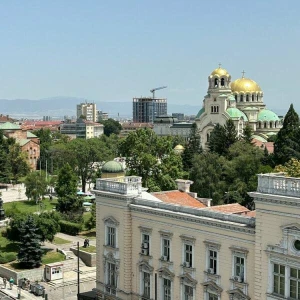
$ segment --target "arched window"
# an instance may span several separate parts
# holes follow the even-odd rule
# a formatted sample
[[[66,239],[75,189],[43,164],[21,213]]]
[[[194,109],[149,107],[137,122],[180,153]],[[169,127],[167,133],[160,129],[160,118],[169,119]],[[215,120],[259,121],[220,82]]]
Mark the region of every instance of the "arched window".
[[[214,107],[212,105],[211,107],[211,113],[215,112],[214,111]]]
[[[237,101],[237,95],[234,96],[236,101]]]
[[[209,132],[208,134],[207,132],[207,142],[209,142],[210,136]]]
[[[273,128],[273,122],[270,122],[270,128]]]
[[[243,95],[240,95],[240,102],[243,102]]]
[[[258,128],[261,128],[261,122],[258,123]]]
[[[225,84],[225,79],[223,78],[221,78],[221,86],[224,86]]]
[[[219,110],[219,106],[216,107],[216,111],[218,114]]]
[[[215,87],[218,87],[218,78],[215,78],[214,83],[215,83]]]
[[[276,129],[277,127],[277,121],[275,121],[274,126]]]
[[[246,102],[249,102],[249,95],[247,93],[246,98]]]
[[[252,94],[252,103],[254,100],[254,94]]]
[[[258,102],[258,95],[257,93],[256,99]]]
[[[264,122],[264,128],[267,128],[267,122]]]

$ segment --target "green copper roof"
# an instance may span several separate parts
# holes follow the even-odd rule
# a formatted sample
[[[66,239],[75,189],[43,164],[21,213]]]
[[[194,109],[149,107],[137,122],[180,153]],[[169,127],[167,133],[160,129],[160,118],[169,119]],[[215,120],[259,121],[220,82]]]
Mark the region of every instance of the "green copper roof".
[[[0,124],[0,129],[3,130],[16,130],[21,129],[19,125],[13,123],[7,122],[6,123]]]
[[[196,118],[198,118],[204,113],[205,109],[203,106],[199,111],[197,115],[196,114]]]
[[[110,162],[106,162],[103,166],[102,169],[102,173],[119,173],[124,171],[122,166],[119,162],[113,161],[108,161]]]
[[[278,116],[273,112],[267,109],[265,109],[261,110],[258,114],[258,121],[278,121],[280,120]]]
[[[37,136],[32,133],[28,131],[27,132],[27,138],[37,138]]]
[[[248,119],[246,115],[240,110],[236,108],[232,107],[230,109],[229,107],[226,111],[232,119],[233,118],[241,118],[241,117],[245,120],[243,121],[248,121]]]
[[[16,141],[21,147],[28,143],[29,142],[31,141],[28,139],[17,139]]]
[[[229,101],[236,101],[234,96],[232,95],[231,94],[228,98]]]

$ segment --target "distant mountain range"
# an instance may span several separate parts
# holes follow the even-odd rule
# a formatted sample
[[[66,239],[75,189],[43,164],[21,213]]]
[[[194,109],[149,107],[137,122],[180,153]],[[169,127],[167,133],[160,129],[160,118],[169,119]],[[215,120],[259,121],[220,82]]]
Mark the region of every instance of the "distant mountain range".
[[[4,115],[8,115],[14,118],[21,118],[40,119],[44,116],[58,117],[60,118],[64,116],[76,116],[76,105],[83,102],[95,102],[97,106],[97,109],[108,113],[109,117],[132,118],[132,102],[112,102],[92,101],[81,98],[71,97],[52,97],[38,100],[22,99],[8,100],[4,99],[0,99],[0,113]],[[187,105],[173,104],[168,101],[168,114],[175,113],[183,113],[186,115],[196,115],[201,107],[201,103],[198,105]],[[269,108],[274,110],[277,114],[281,115],[285,114],[288,108],[281,109]]]

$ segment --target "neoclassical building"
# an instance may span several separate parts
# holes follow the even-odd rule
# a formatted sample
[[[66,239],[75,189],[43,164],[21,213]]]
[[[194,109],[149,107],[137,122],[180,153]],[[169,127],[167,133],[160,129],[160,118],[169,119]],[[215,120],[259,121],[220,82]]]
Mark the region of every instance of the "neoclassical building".
[[[220,67],[212,72],[208,78],[208,91],[203,101],[203,105],[196,117],[196,122],[201,134],[202,147],[206,149],[209,137],[212,130],[217,123],[224,125],[228,119],[232,119],[236,127],[238,134],[241,135],[246,124],[250,125],[254,133],[253,137],[263,142],[267,141],[268,137],[277,133],[281,127],[281,120],[275,113],[267,109],[263,99],[263,92],[259,85],[254,80],[244,77],[244,72],[242,77],[231,82],[231,75],[224,69]]]
[[[178,190],[150,194],[142,188],[141,178],[135,176],[98,179],[95,186],[97,221],[97,273],[96,280],[98,299],[151,300],[225,300],[300,299],[300,179],[286,177],[282,174],[258,174],[258,189],[250,194],[255,199],[256,211],[251,211],[238,204],[233,204],[210,207],[210,199],[197,198],[197,194],[189,192],[189,187],[192,182],[187,180],[177,180]]]

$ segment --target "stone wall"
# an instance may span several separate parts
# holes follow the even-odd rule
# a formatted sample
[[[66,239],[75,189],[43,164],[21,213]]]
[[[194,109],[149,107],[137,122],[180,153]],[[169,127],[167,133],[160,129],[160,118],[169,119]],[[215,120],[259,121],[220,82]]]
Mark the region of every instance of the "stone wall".
[[[96,253],[90,253],[85,251],[79,250],[79,256],[80,258],[87,266],[91,267],[95,267],[96,265]],[[71,246],[70,250],[77,256],[78,251],[77,248],[72,248]]]

